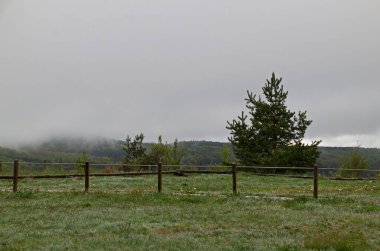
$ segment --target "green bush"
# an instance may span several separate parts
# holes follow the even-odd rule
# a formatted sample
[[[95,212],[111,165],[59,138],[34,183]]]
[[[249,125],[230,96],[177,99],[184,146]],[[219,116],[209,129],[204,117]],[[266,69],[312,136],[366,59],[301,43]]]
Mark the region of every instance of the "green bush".
[[[369,165],[368,164],[367,160],[363,157],[359,151],[359,147],[357,147],[353,153],[349,155],[341,166],[340,169],[340,173],[341,177],[349,178],[353,178],[362,177],[366,174],[364,170],[367,170]]]

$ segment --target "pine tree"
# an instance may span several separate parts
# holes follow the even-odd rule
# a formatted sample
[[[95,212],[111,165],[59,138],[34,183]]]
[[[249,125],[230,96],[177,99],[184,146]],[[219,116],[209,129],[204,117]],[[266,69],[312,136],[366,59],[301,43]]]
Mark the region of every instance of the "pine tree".
[[[249,111],[248,116],[244,112],[236,119],[231,122],[227,121],[231,136],[229,140],[232,144],[235,155],[242,164],[251,165],[278,166],[310,166],[314,164],[319,155],[317,147],[321,141],[314,141],[309,145],[302,143],[307,127],[313,122],[307,119],[306,111],[296,113],[289,110],[285,103],[289,92],[283,90],[282,78],[277,79],[273,72],[271,79],[266,81],[266,83],[262,89],[265,100],[255,95],[251,92],[247,90],[246,107]]]
[[[134,139],[132,141],[132,138],[128,135],[124,144],[123,150],[125,151],[125,157],[124,162],[127,164],[136,164],[134,165],[146,164],[146,152],[145,154],[146,149],[143,145],[144,136],[141,132],[141,134],[136,135]]]

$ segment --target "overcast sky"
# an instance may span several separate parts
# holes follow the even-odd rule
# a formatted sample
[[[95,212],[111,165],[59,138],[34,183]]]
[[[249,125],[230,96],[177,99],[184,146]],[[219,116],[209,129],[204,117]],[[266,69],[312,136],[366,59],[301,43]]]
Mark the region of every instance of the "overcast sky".
[[[305,110],[313,121],[307,132],[307,139],[323,139],[322,145],[335,146],[354,146],[358,140],[363,147],[380,147],[380,82],[378,77],[380,69],[380,0],[320,0],[316,1],[294,0],[261,1],[201,0],[149,0],[0,0],[0,145],[11,145],[60,135],[95,136],[120,139],[143,132],[147,141],[152,141],[162,134],[165,140],[210,140],[227,141],[226,121],[236,118],[244,108],[247,89],[259,94],[267,78],[274,72],[283,78],[284,88],[289,91],[288,106],[292,111]]]

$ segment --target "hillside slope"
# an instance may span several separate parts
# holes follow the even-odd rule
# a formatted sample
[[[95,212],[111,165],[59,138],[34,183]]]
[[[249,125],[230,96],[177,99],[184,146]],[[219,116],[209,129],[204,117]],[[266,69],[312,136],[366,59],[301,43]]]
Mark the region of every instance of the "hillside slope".
[[[48,162],[75,162],[85,152],[89,157],[90,161],[99,163],[122,162],[124,155],[123,146],[124,142],[119,140],[101,139],[90,140],[77,138],[73,139],[61,138],[56,138],[39,144],[23,146],[16,150],[4,147],[0,147],[0,161],[9,161],[16,159],[33,162],[42,162],[45,160]],[[227,143],[204,141],[183,141],[178,144],[186,149],[186,154],[182,160],[182,164],[206,165],[222,163],[221,152],[223,145],[226,145],[233,156],[231,143]],[[351,147],[320,147],[321,154],[317,162],[318,166],[329,168],[338,168],[347,156],[355,150]],[[361,148],[360,151],[367,160],[371,169],[379,169],[380,165],[380,149],[374,148]],[[148,149],[151,144],[145,144]]]

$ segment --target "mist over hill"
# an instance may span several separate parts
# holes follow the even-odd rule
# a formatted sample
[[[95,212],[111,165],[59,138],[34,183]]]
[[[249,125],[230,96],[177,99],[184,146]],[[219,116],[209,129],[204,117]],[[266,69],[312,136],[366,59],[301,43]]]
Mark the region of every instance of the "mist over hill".
[[[15,149],[0,147],[0,161],[11,161],[16,158],[23,161],[38,162],[56,162],[60,161],[65,162],[75,162],[84,152],[88,155],[91,162],[102,163],[109,163],[122,162],[124,157],[123,145],[125,141],[103,138],[92,138],[94,139],[82,138],[57,137],[39,143],[23,145]],[[233,154],[231,143],[226,143],[206,141],[180,141],[179,145],[186,148],[186,153],[181,164],[207,165],[222,163],[221,152],[223,145],[226,145],[232,156]],[[319,147],[321,154],[317,161],[318,166],[329,168],[338,168],[347,156],[352,153],[355,149],[354,147]],[[368,161],[370,169],[379,169],[380,165],[380,149],[376,148],[360,148],[359,151]],[[152,143],[144,143],[145,147],[149,148]]]

